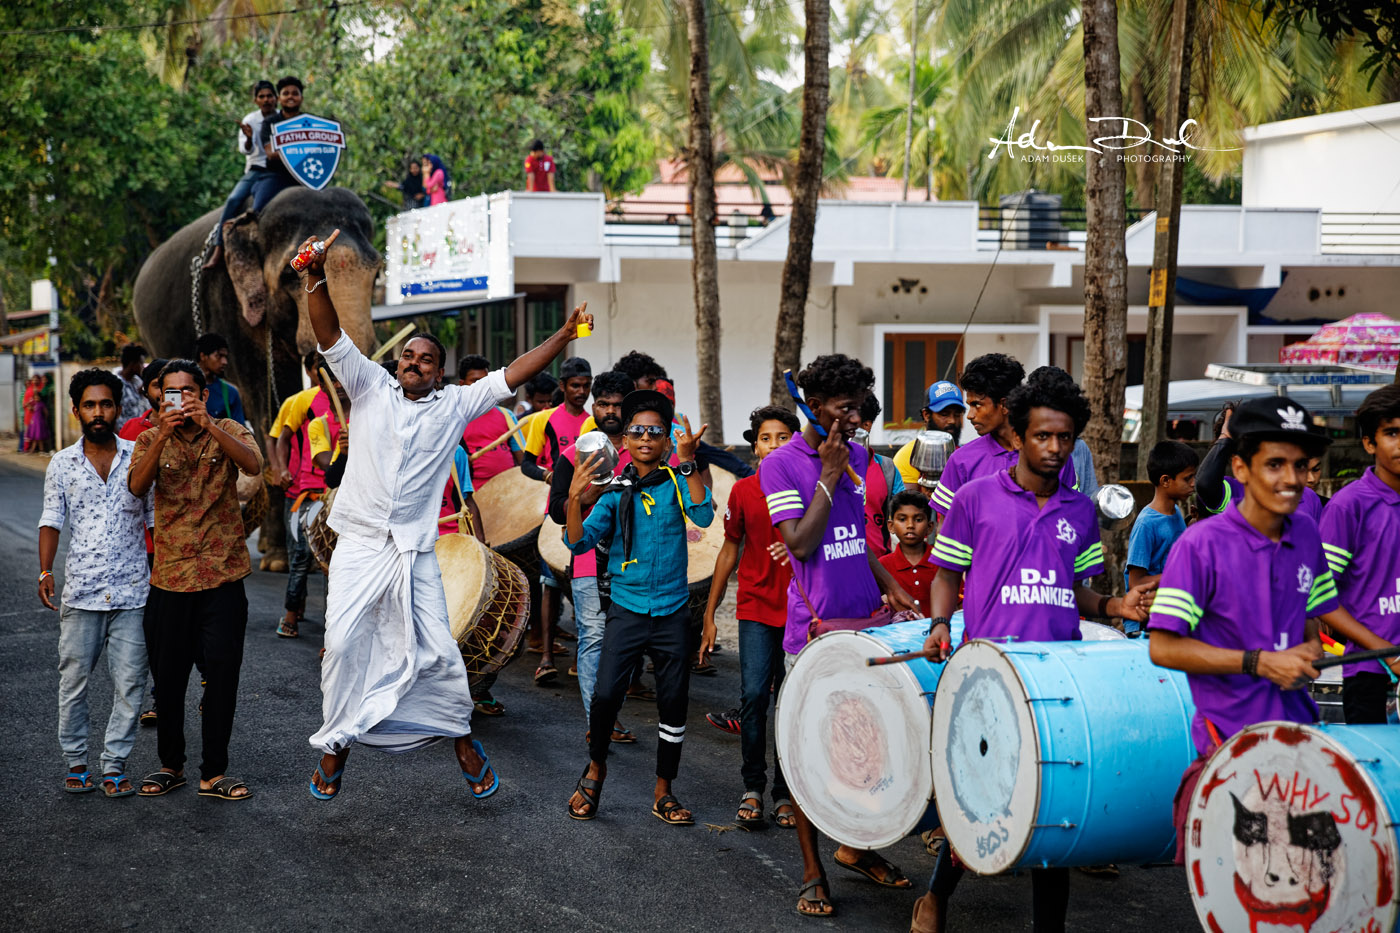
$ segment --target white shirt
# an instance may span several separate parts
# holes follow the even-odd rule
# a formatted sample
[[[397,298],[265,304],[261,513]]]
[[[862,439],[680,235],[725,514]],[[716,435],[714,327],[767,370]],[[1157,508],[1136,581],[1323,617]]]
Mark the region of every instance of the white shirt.
[[[238,151],[245,155],[245,172],[255,167],[266,168],[266,154],[259,143],[262,124],[265,119],[260,109],[256,109],[243,118],[242,123],[247,124],[251,129],[251,139],[243,134],[242,128],[236,129]]]
[[[400,385],[383,367],[365,357],[343,332],[330,348],[320,350],[351,399],[355,438],[328,523],[335,532],[382,542],[390,534],[400,552],[433,550],[438,535],[437,520],[452,461],[467,424],[512,394],[501,368],[470,386],[449,385],[415,401],[406,398]]]
[[[105,483],[85,454],[83,438],[77,442],[55,454],[47,467],[40,527],[50,527],[61,531],[66,521],[71,521],[72,532],[64,567],[65,579],[61,596],[63,604],[80,610],[104,610],[143,608],[147,601],[150,573],[146,558],[144,529],[153,526],[153,499],[150,492],[143,498],[134,497],[127,487],[134,442],[117,438],[117,450]]]

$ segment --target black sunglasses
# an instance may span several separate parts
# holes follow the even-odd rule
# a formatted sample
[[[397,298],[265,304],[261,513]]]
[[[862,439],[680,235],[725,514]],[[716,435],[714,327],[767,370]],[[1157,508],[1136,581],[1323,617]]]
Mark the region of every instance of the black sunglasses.
[[[665,427],[657,425],[629,425],[626,430],[626,434],[630,437],[639,439],[645,436],[656,438],[664,436],[668,431]]]

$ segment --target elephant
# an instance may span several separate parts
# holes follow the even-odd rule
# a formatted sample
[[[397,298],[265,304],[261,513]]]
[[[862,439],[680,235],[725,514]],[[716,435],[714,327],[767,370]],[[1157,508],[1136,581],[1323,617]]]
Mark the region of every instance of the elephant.
[[[349,189],[333,188],[317,191],[299,187],[280,192],[259,215],[247,212],[225,225],[225,258],[223,264],[200,274],[201,331],[219,333],[229,341],[230,357],[226,376],[243,394],[245,412],[256,437],[264,444],[281,401],[302,388],[301,356],[315,347],[301,280],[288,263],[307,236],[325,236],[338,227],[342,232],[328,252],[326,264],[337,272],[326,284],[347,336],[365,353],[374,345],[371,309],[373,288],[382,260],[373,245],[373,221],[363,201]],[[133,296],[135,316],[147,352],[163,358],[193,358],[197,332],[193,315],[191,263],[203,255],[206,239],[222,212],[218,208],[189,223],[151,253],[138,273]],[[269,520],[263,522],[259,546],[262,569],[286,570],[285,529],[281,520],[281,491],[269,488]]]

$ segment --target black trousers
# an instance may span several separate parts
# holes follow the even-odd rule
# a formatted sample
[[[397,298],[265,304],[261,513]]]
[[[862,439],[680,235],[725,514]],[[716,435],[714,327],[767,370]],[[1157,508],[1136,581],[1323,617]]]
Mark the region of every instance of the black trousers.
[[[203,701],[201,777],[207,780],[227,772],[229,747],[249,608],[242,579],[208,590],[176,593],[151,586],[143,621],[149,658],[155,681],[156,704],[160,712],[157,722],[157,748],[162,767],[180,770],[186,761],[184,728],[185,700],[191,666],[200,661],[206,682]]]
[[[1390,678],[1386,674],[1375,672],[1361,672],[1343,679],[1343,709],[1345,720],[1348,724],[1385,724],[1387,720],[1386,706],[1392,687]]]
[[[654,661],[659,725],[657,756],[657,777],[669,780],[677,776],[685,730],[693,637],[687,607],[665,616],[655,617],[634,613],[613,602],[608,609],[596,683],[590,709],[590,758],[600,764],[606,761],[612,729],[644,653],[649,654]]]
[[[1033,908],[1033,933],[1064,933],[1068,902],[1069,884],[1069,870],[1064,868],[1031,869]],[[945,843],[941,848],[929,885],[930,892],[941,898],[949,898],[967,869],[953,863],[950,846]]]

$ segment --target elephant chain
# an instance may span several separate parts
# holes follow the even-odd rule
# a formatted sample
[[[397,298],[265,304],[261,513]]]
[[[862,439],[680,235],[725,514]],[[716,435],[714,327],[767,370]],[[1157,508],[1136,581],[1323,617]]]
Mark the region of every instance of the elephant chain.
[[[194,329],[197,338],[204,335],[202,308],[202,273],[205,260],[213,245],[218,228],[217,223],[210,231],[206,238],[199,254],[192,258],[190,264],[191,286],[191,309]]]

